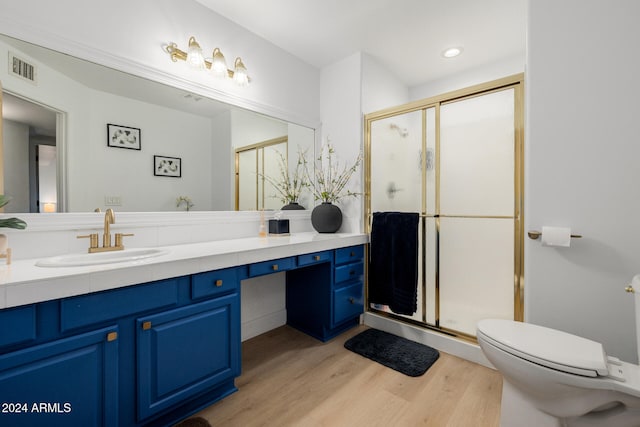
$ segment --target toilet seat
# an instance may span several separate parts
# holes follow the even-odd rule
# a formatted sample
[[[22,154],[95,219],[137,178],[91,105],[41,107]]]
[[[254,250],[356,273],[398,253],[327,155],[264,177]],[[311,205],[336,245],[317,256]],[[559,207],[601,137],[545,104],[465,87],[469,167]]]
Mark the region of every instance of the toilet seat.
[[[502,350],[515,356],[546,367],[571,374],[589,377],[608,376],[609,373],[606,354],[602,344],[564,332],[526,323],[499,319],[486,319],[478,322],[477,327],[478,338]]]

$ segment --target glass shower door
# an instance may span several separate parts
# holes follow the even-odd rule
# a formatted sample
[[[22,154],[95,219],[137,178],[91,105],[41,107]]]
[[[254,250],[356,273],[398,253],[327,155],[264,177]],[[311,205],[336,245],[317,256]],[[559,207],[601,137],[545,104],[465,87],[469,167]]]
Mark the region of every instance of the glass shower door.
[[[515,191],[515,88],[510,88],[443,104],[440,108],[440,126],[439,261],[439,326],[474,336],[477,320],[490,317],[510,319],[514,318],[514,273]]]
[[[420,212],[419,255],[418,311],[411,316],[397,315],[385,307],[373,307],[373,311],[386,311],[412,323],[444,331],[457,336],[475,337],[476,322],[484,318],[523,319],[522,273],[523,255],[522,203],[523,119],[523,75],[517,75],[364,116],[367,155],[365,204],[369,222],[373,212],[395,211]]]
[[[407,212],[422,213],[423,188],[422,183],[423,170],[422,161],[422,111],[415,111],[379,120],[372,123],[371,134],[371,212]],[[418,235],[419,254],[418,263],[418,311],[411,316],[404,316],[419,321],[423,321],[423,288],[422,284],[423,266],[421,261],[423,249],[421,239]],[[424,225],[423,216],[421,217],[418,229],[421,235]],[[386,306],[375,306],[377,310],[390,311]]]

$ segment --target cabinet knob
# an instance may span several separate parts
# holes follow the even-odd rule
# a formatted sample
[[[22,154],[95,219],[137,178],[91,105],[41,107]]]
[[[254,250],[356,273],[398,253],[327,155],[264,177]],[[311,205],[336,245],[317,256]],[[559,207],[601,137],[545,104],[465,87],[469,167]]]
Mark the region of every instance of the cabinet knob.
[[[223,280],[219,280],[221,279],[215,281],[215,286],[217,287],[221,287],[223,284]]]
[[[149,321],[147,321],[142,324],[142,328],[143,330],[147,330],[151,329],[152,323]]]
[[[318,255],[316,255],[315,257],[314,255],[314,260],[317,261],[318,261],[322,258]]]
[[[355,256],[355,252],[350,252],[350,257],[354,257]]]
[[[273,264],[275,265],[272,265],[272,269],[273,271],[277,271],[279,268],[277,264]]]
[[[349,300],[350,303],[353,304],[355,303],[355,301],[353,297],[350,297]]]
[[[111,332],[107,334],[107,341],[110,342],[115,341],[118,337],[118,333],[116,332]]]
[[[351,276],[355,275],[355,270],[350,270],[349,273]]]

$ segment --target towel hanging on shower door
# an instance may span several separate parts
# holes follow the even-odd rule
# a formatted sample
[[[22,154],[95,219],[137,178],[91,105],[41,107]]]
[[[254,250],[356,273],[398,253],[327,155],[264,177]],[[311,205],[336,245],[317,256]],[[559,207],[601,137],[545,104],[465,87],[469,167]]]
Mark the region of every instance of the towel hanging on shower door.
[[[368,289],[369,303],[388,305],[394,313],[408,315],[415,313],[417,309],[418,255],[418,231],[419,215],[415,213],[391,212],[377,212],[373,214],[371,237],[371,249],[368,279]]]

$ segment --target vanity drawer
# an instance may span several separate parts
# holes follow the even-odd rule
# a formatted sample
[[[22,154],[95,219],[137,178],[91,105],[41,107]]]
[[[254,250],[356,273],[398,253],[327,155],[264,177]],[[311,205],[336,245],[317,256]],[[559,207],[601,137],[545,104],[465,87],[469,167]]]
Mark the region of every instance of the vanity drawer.
[[[303,266],[315,264],[323,262],[329,262],[331,259],[332,251],[325,251],[324,252],[320,252],[302,255],[298,256],[298,266],[302,267]]]
[[[31,341],[36,338],[36,305],[30,305],[28,306],[8,309],[0,311],[0,347],[10,345]]]
[[[335,325],[359,315],[363,312],[363,283],[357,283],[356,284],[338,289],[334,291],[334,300],[333,321]]]
[[[364,257],[364,246],[361,245],[344,248],[336,249],[336,254],[335,261],[336,265],[344,264],[349,262],[362,261]]]
[[[266,261],[249,265],[249,277],[253,277],[267,274],[276,273],[282,271],[286,271],[295,268],[295,257],[288,257],[279,259]]]
[[[356,262],[358,263],[349,264],[341,266],[335,268],[335,282],[337,286],[341,281],[342,282],[357,280],[362,281],[364,269],[364,262]]]
[[[138,285],[64,299],[60,303],[60,323],[62,332],[76,328],[123,317],[153,309],[176,305],[178,301],[178,288],[180,279],[176,278],[142,285]]]
[[[238,271],[236,267],[208,272],[196,274],[192,276],[192,284],[191,295],[192,299],[196,299],[209,296],[236,291],[239,286]]]

